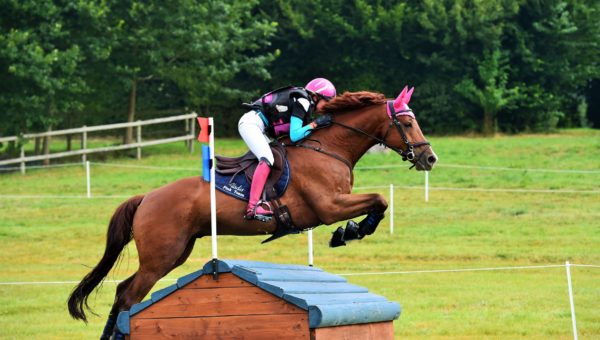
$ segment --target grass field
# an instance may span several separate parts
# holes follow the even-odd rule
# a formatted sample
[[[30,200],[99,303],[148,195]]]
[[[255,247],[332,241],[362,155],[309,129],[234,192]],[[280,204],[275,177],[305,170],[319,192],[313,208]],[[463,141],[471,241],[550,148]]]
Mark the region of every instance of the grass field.
[[[424,203],[424,173],[413,171],[394,154],[367,154],[357,166],[399,165],[395,168],[355,171],[355,187],[395,185],[395,233],[390,235],[388,217],[383,221],[377,233],[359,242],[335,249],[328,248],[327,243],[335,226],[323,226],[315,230],[315,265],[332,273],[368,273],[422,271],[444,269],[559,265],[566,263],[600,265],[600,130],[569,130],[549,135],[500,136],[493,138],[439,137],[430,139],[441,162],[430,174],[430,200]],[[82,166],[29,170],[26,175],[0,172],[0,282],[34,282],[79,281],[99,259],[103,251],[107,223],[115,208],[126,196],[142,193],[180,178],[199,174],[199,153],[189,154],[182,143],[145,149],[140,162],[127,157],[97,160],[92,167],[92,199],[78,198],[86,193],[85,172]],[[347,280],[400,303],[403,309],[401,317],[394,323],[396,338],[422,339],[570,339],[572,335],[565,267],[459,272],[402,273],[382,275],[350,275]],[[75,283],[61,284],[0,285],[0,338],[75,339],[98,338],[113,298],[115,283],[107,282],[90,300],[98,316],[93,316],[88,325],[70,319],[65,302]],[[220,257],[297,264],[306,264],[306,235],[292,235],[266,245],[259,244],[263,237],[219,237]],[[572,274],[578,331],[581,339],[600,339],[600,267],[573,267]],[[188,262],[169,275],[155,289],[172,284],[174,279],[198,268],[211,258],[209,238],[199,240]],[[135,270],[137,263],[135,248],[129,246],[119,267],[110,274],[109,280],[122,279]],[[245,148],[239,140],[218,139],[217,154],[239,155]],[[186,168],[190,170],[123,168],[114,164]],[[379,191],[388,197],[388,188],[356,190],[361,192]]]

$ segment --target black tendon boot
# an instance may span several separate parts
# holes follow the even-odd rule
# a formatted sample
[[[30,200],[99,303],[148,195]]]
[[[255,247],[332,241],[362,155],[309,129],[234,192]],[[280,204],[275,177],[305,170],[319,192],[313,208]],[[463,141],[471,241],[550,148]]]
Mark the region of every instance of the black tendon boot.
[[[359,230],[359,225],[355,222],[351,220],[350,219],[347,223],[344,234],[344,240],[346,241],[350,241],[358,239],[362,239],[363,236],[360,235]]]
[[[372,212],[367,215],[367,217],[358,223],[359,227],[358,229],[359,237],[361,240],[364,236],[373,234],[381,220],[385,217],[384,213],[374,213]]]
[[[111,311],[108,318],[106,323],[102,334],[100,338],[100,340],[109,340],[111,335],[113,334],[113,332],[117,319],[117,314],[118,312]]]

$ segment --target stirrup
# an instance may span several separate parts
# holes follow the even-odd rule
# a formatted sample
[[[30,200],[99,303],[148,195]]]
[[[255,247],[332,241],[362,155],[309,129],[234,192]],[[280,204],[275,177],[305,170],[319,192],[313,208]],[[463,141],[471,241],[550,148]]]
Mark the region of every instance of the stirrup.
[[[268,202],[260,200],[252,210],[251,212],[244,215],[245,220],[254,220],[252,219],[258,220],[262,222],[269,222],[271,221],[273,217],[273,213],[270,205]],[[268,210],[265,209],[265,213],[257,214],[257,209],[263,204],[267,206]]]

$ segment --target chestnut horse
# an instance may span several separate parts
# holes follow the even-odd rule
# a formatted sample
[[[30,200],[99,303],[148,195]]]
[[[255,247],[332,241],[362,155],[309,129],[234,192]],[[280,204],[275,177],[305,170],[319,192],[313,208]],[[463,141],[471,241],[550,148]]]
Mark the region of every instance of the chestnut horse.
[[[289,207],[295,226],[304,229],[330,224],[368,214],[364,221],[371,217],[368,227],[361,237],[374,231],[387,208],[387,202],[381,194],[352,194],[354,164],[375,144],[382,143],[413,163],[417,170],[430,170],[438,158],[424,137],[416,120],[407,105],[412,93],[405,88],[397,99],[387,102],[383,94],[367,92],[344,93],[328,103],[324,111],[333,114],[333,125],[316,131],[296,147],[287,146],[287,155],[293,176],[281,202]],[[139,268],[133,275],[118,284],[115,299],[102,338],[108,339],[112,333],[118,313],[141,301],[159,279],[186,261],[192,250],[196,239],[210,234],[209,184],[197,176],[178,180],[143,195],[132,197],[117,208],[109,224],[105,251],[99,263],[75,288],[68,301],[69,312],[73,318],[87,321],[84,307],[88,309],[87,298],[107,275],[128,242],[134,239],[139,255]],[[272,234],[276,229],[276,222],[247,221],[242,216],[247,203],[216,191],[218,235],[249,235]]]

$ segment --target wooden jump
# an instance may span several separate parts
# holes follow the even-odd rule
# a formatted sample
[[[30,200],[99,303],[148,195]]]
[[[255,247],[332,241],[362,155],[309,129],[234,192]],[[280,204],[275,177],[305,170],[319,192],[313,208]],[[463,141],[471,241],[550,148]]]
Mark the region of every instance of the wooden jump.
[[[346,279],[309,266],[287,265],[250,261],[218,260],[218,281],[213,279],[211,262],[207,263],[203,269],[180,278],[177,283],[151,294],[151,298],[119,314],[117,325],[119,330],[131,339],[279,339],[393,339],[393,320],[399,317],[401,309],[398,303],[389,301],[384,297],[369,293],[366,288],[347,283]]]

